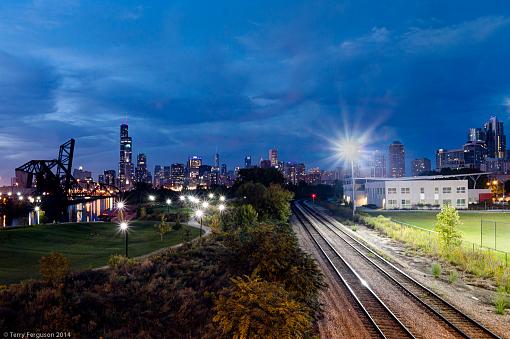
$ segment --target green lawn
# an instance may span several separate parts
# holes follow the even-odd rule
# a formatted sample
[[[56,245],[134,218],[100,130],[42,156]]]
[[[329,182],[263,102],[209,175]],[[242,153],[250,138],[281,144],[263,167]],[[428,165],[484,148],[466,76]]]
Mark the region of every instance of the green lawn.
[[[7,230],[0,231],[0,283],[11,283],[30,278],[37,278],[39,274],[39,258],[54,250],[62,253],[70,259],[73,270],[81,270],[106,265],[110,254],[124,254],[125,244],[124,235],[119,233],[116,224],[108,223],[73,223],[69,224],[41,225],[33,227]],[[163,247],[171,246],[181,242],[184,228],[179,231],[171,231],[165,235],[163,241],[160,241],[160,235],[154,231],[154,221],[134,221],[130,223],[129,236],[129,256],[131,257],[143,255]],[[197,237],[201,231],[193,227],[185,226],[190,228],[192,237]],[[93,237],[89,235],[92,226],[98,234]]]
[[[486,212],[465,212],[459,211],[460,217],[462,222],[461,229],[464,239],[479,245],[481,241],[481,221],[483,218],[483,246],[493,248],[496,240],[496,247],[498,250],[510,252],[510,213]],[[369,214],[382,215],[392,218],[393,220],[402,222],[428,229],[434,229],[437,211],[428,211],[410,212],[404,211],[400,212],[394,211],[374,211]],[[496,238],[495,240],[494,221],[497,222]]]

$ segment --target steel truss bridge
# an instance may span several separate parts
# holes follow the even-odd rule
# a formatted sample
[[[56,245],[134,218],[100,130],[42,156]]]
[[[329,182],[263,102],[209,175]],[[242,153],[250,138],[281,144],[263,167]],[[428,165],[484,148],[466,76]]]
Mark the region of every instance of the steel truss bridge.
[[[36,192],[43,194],[53,194],[58,192],[62,192],[70,198],[91,197],[106,197],[118,195],[119,191],[116,187],[95,182],[91,180],[81,181],[75,178],[72,174],[72,169],[75,143],[75,139],[70,139],[59,147],[58,159],[42,160],[32,160],[15,169],[18,186],[27,189],[31,188]]]

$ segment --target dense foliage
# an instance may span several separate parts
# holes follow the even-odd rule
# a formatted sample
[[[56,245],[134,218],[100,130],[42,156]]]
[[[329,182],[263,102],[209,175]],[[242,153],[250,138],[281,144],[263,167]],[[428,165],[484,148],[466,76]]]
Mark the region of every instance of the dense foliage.
[[[272,207],[266,205],[254,206],[239,202],[222,216],[214,215],[210,220],[217,224],[215,233],[200,242],[191,243],[139,261],[112,256],[109,269],[87,271],[65,276],[57,283],[41,281],[29,281],[0,290],[0,328],[19,332],[34,331],[71,331],[74,337],[155,337],[177,338],[260,337],[314,337],[314,320],[319,317],[321,310],[317,295],[324,285],[322,275],[314,260],[299,248],[297,240],[286,219],[292,194],[275,185],[264,188],[265,196],[275,203]]]

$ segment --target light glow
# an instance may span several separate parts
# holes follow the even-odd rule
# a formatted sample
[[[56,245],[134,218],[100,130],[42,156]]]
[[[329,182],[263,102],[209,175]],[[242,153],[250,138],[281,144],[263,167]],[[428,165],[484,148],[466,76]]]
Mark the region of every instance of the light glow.
[[[127,222],[121,222],[119,226],[120,230],[123,231],[127,231],[128,227],[129,227]]]
[[[200,218],[203,216],[204,212],[201,210],[196,210],[195,213],[195,217]]]

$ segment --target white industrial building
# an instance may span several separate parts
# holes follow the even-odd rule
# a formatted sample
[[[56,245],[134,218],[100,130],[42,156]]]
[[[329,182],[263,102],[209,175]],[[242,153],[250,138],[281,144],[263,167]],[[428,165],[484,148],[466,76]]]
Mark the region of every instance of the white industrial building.
[[[402,209],[433,208],[438,208],[447,204],[459,209],[467,209],[469,204],[468,191],[468,180],[386,180],[366,182],[364,186],[367,200],[367,204],[372,204],[383,209]]]

